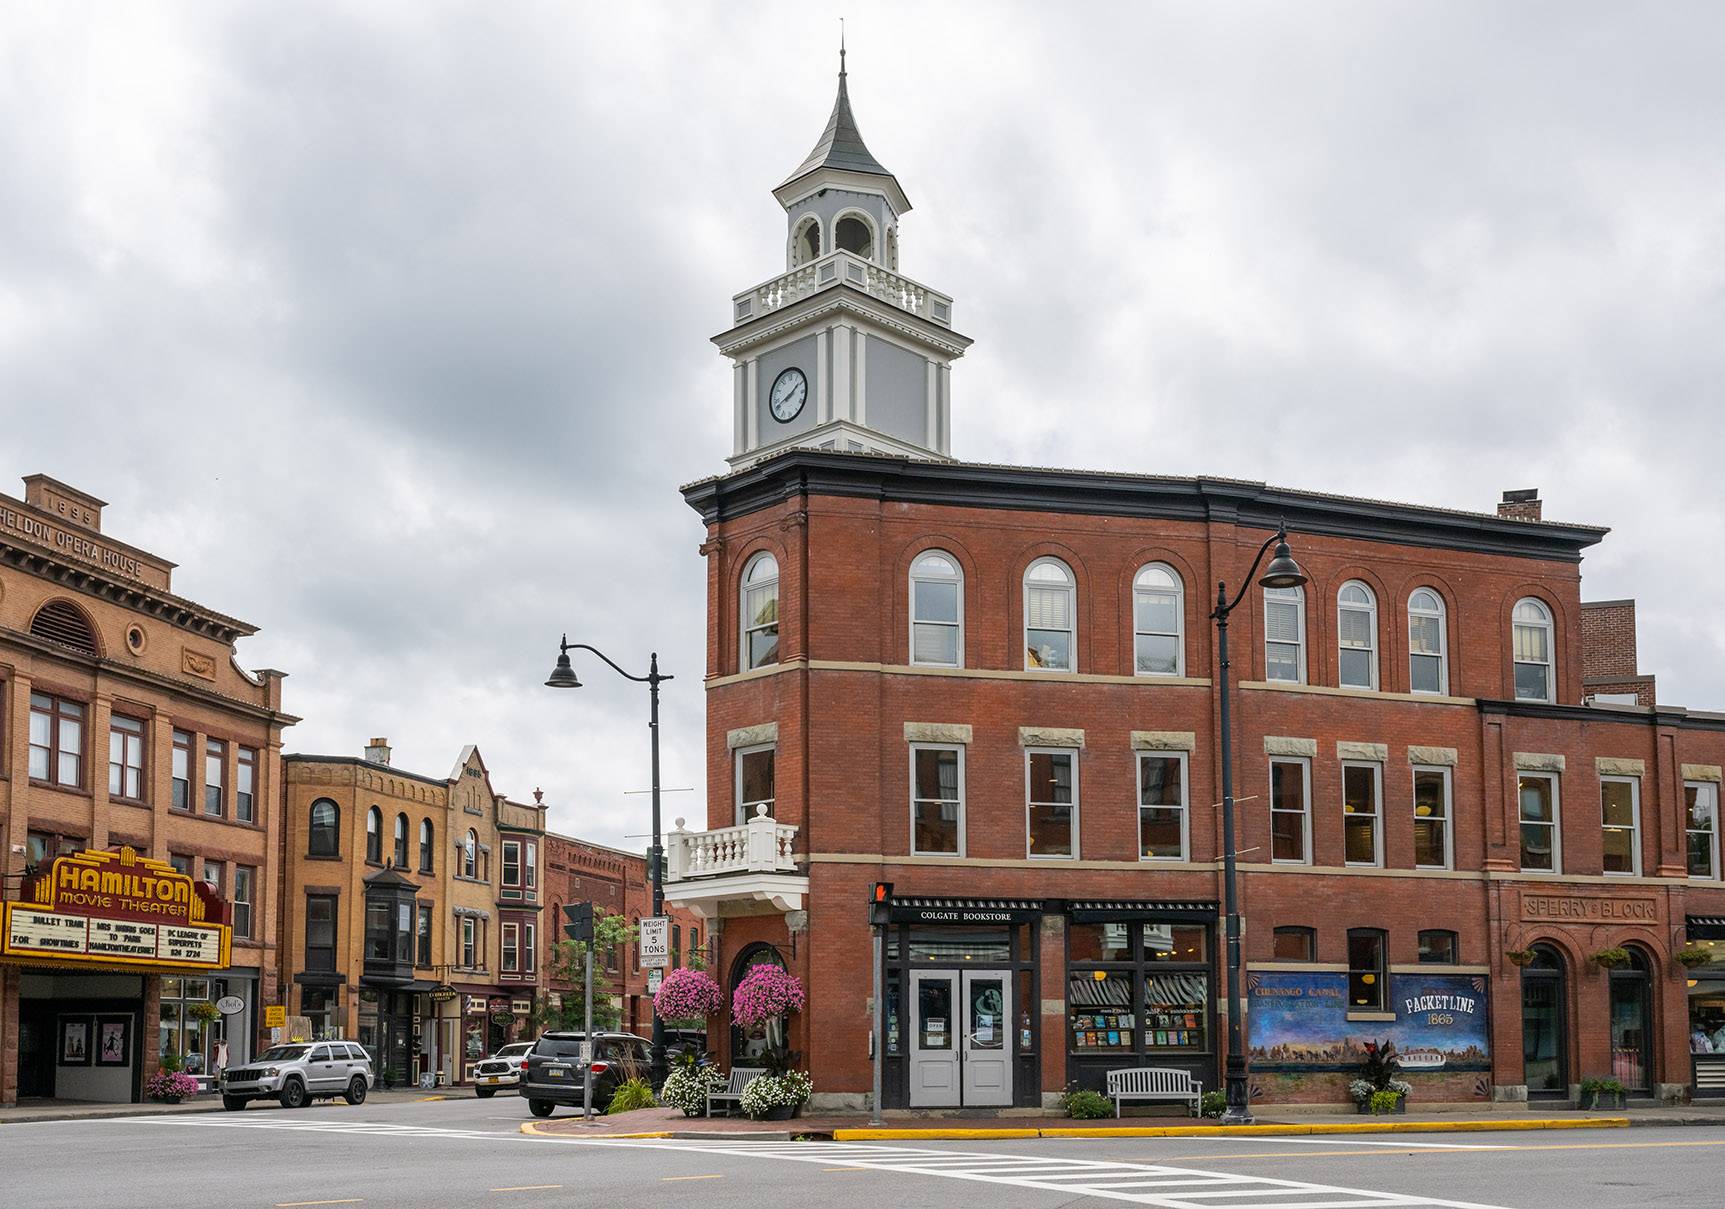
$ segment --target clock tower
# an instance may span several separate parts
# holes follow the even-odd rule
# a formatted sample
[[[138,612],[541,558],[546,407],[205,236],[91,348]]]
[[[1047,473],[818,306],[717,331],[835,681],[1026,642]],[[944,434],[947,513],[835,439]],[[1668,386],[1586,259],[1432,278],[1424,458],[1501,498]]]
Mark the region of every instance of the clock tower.
[[[869,153],[852,115],[842,49],[836,101],[824,131],[808,157],[772,193],[787,214],[786,271],[733,297],[733,327],[713,340],[733,364],[734,469],[791,446],[877,452],[936,459],[950,458],[951,364],[972,342],[952,329],[952,300],[899,272],[899,221],[912,207],[898,180]]]

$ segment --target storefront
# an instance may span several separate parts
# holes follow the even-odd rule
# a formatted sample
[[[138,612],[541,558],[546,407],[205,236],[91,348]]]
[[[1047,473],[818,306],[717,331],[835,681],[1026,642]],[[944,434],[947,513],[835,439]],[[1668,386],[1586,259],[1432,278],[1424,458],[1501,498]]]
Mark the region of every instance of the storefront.
[[[1693,1096],[1698,1099],[1725,1099],[1725,917],[1706,917],[1690,916],[1687,922],[1688,947],[1711,953],[1710,960],[1690,970],[1686,979]]]

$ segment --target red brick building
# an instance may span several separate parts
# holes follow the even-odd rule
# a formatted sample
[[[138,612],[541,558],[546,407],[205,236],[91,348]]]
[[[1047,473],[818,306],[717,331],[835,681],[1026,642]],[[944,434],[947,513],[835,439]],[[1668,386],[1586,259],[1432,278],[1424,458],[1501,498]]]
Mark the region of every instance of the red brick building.
[[[782,963],[806,980],[810,1001],[783,1036],[715,1028],[714,1042],[734,1060],[780,1041],[805,1052],[822,1105],[865,1105],[879,1055],[885,1107],[1032,1106],[1118,1066],[1184,1067],[1217,1088],[1226,1033],[1220,945],[1220,681],[1210,607],[1219,580],[1235,588],[1280,522],[1310,582],[1291,593],[1250,588],[1230,628],[1252,1096],[1262,1101],[1342,1101],[1366,1041],[1389,1037],[1406,1053],[1415,1099],[1567,1097],[1586,1075],[1617,1075],[1637,1096],[1705,1094],[1725,1073],[1725,985],[1687,967],[1725,935],[1717,828],[1725,717],[1658,705],[1634,665],[1632,610],[1583,605],[1580,561],[1607,530],[1543,520],[1536,492],[1510,492],[1496,515],[1373,501],[1230,480],[1013,468],[949,459],[950,364],[970,342],[950,330],[951,300],[897,274],[896,227],[909,201],[856,135],[843,77],[823,142],[775,195],[790,215],[786,273],[734,299],[735,326],[714,341],[736,366],[733,471],[683,489],[708,529],[708,830],[670,835],[670,897],[712,919],[717,971],[730,986],[757,961]],[[871,887],[888,881],[879,981],[872,972]]]

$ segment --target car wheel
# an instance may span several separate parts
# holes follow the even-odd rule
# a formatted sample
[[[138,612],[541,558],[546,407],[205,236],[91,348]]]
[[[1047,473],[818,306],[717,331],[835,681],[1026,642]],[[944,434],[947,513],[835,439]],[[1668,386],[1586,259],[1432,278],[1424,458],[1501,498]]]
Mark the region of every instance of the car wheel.
[[[243,1110],[248,1102],[246,1097],[224,1094],[222,1098],[223,1108],[229,1111],[236,1111]]]
[[[549,1117],[553,1110],[553,1106],[550,1102],[541,1100],[529,1100],[529,1109],[533,1116],[542,1118]]]
[[[284,1085],[279,1096],[279,1101],[283,1108],[297,1109],[305,1107],[309,1104],[310,1100],[303,1082],[298,1079],[289,1079]]]
[[[367,1094],[367,1086],[363,1076],[353,1076],[342,1098],[350,1105],[359,1105],[365,1101]]]
[[[489,1087],[475,1088],[475,1093],[478,1098],[491,1098],[495,1093],[495,1089]]]

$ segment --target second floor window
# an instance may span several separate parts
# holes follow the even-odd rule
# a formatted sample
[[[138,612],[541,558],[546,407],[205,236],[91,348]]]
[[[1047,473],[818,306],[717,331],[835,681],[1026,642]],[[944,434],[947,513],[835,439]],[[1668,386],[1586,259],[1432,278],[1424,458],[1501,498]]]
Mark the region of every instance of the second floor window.
[[[743,824],[755,816],[759,807],[765,806],[766,816],[775,816],[775,749],[771,746],[739,748],[736,753],[736,778],[737,825]]]
[[[256,881],[256,868],[237,864],[234,870],[234,880],[232,902],[233,932],[236,937],[249,938],[253,936],[253,912]]]
[[[944,551],[923,552],[913,562],[910,574],[911,619],[910,660],[912,664],[957,667],[963,664],[963,578],[956,560]]]
[[[332,800],[325,798],[314,802],[310,808],[309,819],[308,855],[330,857],[339,856],[339,808]]]
[[[1518,800],[1520,843],[1520,868],[1525,871],[1559,872],[1561,868],[1561,853],[1558,823],[1558,789],[1555,777],[1548,774],[1521,772],[1518,779]]]
[[[433,905],[419,902],[416,906],[416,957],[415,964],[421,968],[433,966]]]
[[[191,786],[190,773],[193,736],[188,732],[176,729],[172,735],[172,784],[171,808],[178,810],[191,810]]]
[[[1266,680],[1304,684],[1306,674],[1304,592],[1298,587],[1264,589]]]
[[[755,555],[746,568],[743,577],[741,596],[742,617],[741,656],[743,671],[777,663],[779,647],[779,574],[777,560],[768,552]]]
[[[336,969],[335,954],[335,924],[338,899],[334,896],[312,895],[306,898],[306,932],[305,937],[306,969],[316,971],[332,971]]]
[[[211,817],[223,817],[226,812],[225,787],[225,772],[227,749],[225,742],[207,738],[206,745],[204,784],[204,814]]]
[[[1720,874],[1718,826],[1719,784],[1712,782],[1688,782],[1684,787],[1686,812],[1687,868],[1690,877],[1718,880]]]
[[[1025,668],[1038,670],[1075,671],[1075,586],[1072,574],[1065,564],[1056,559],[1045,558],[1033,562],[1024,575],[1024,592]]]
[[[1272,955],[1276,960],[1311,963],[1316,960],[1315,930],[1309,927],[1297,926],[1281,926],[1273,928],[1273,948]]]
[[[1348,932],[1348,961],[1349,1011],[1380,1012],[1384,1010],[1386,1002],[1386,974],[1385,933],[1375,929],[1353,929]]]
[[[1417,767],[1413,767],[1415,866],[1423,868],[1449,868],[1452,860],[1451,846],[1450,771],[1445,767]]]
[[[521,864],[521,846],[518,840],[504,840],[502,844],[502,886],[506,889],[517,891],[514,897],[518,897],[522,883]]]
[[[433,825],[429,819],[422,819],[419,831],[419,871],[428,874],[434,872],[434,830]]]
[[[501,955],[500,970],[505,973],[514,973],[519,971],[519,925],[514,922],[505,922],[500,927],[501,943]]]
[[[477,920],[470,916],[463,916],[460,921],[461,948],[460,961],[462,967],[468,969],[478,968],[479,953],[477,935]]]
[[[403,869],[408,868],[409,854],[409,822],[405,813],[398,813],[394,823],[393,840],[393,861],[396,868]]]
[[[1615,777],[1601,777],[1601,791],[1604,869],[1605,874],[1639,875],[1641,868],[1639,842],[1639,780],[1635,778]]]
[[[537,963],[537,937],[536,922],[527,919],[522,926],[522,970],[525,974],[532,975],[536,973]]]
[[[203,881],[220,897],[225,897],[225,866],[223,862],[216,860],[205,859],[203,863]]]
[[[1409,660],[1410,690],[1415,693],[1445,694],[1448,690],[1446,650],[1447,638],[1443,598],[1431,589],[1421,588],[1410,595],[1408,605],[1409,627]]]
[[[243,822],[255,822],[255,796],[257,753],[255,749],[239,747],[236,756],[236,781],[235,814],[236,819]]]
[[[911,750],[912,768],[912,854],[962,855],[964,834],[963,799],[963,748],[956,746],[913,746]]]
[[[1455,965],[1459,959],[1458,937],[1456,932],[1445,930],[1421,930],[1418,934],[1418,959],[1421,963]]]
[[[1271,857],[1273,863],[1308,863],[1310,859],[1309,766],[1304,758],[1273,759],[1270,763],[1270,817],[1272,833]]]
[[[1378,669],[1376,636],[1377,618],[1375,596],[1366,585],[1358,581],[1351,581],[1343,585],[1338,594],[1338,634],[1339,684],[1344,687],[1374,689],[1378,688]]]
[[[1375,763],[1343,762],[1344,827],[1344,847],[1345,863],[1351,865],[1380,865],[1382,860],[1380,817],[1381,767]]]
[[[1078,815],[1079,807],[1075,752],[1070,750],[1027,749],[1027,851],[1030,858],[1075,858],[1078,853]]]
[[[1539,702],[1553,701],[1552,634],[1552,621],[1550,612],[1540,600],[1525,598],[1516,604],[1513,614],[1513,636],[1514,686],[1516,699]]]
[[[1140,859],[1186,860],[1188,842],[1185,757],[1181,753],[1141,753],[1138,760]]]
[[[32,691],[30,700],[28,773],[31,779],[66,788],[81,788],[84,747],[84,728],[85,706],[80,703]]]
[[[478,873],[477,858],[478,846],[476,833],[470,828],[463,838],[461,850],[461,874],[464,878],[473,879],[477,878]]]
[[[367,811],[366,826],[366,861],[373,864],[382,864],[382,811],[375,805]]]
[[[143,794],[145,724],[140,720],[115,714],[110,717],[109,770],[109,793],[111,797],[141,802]]]
[[[1133,595],[1134,639],[1134,670],[1136,674],[1176,676],[1184,675],[1183,648],[1183,583],[1174,570],[1164,564],[1154,563],[1144,567],[1135,577]]]

